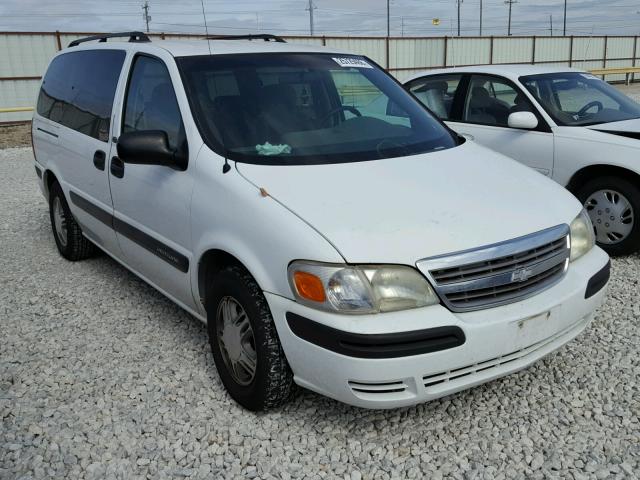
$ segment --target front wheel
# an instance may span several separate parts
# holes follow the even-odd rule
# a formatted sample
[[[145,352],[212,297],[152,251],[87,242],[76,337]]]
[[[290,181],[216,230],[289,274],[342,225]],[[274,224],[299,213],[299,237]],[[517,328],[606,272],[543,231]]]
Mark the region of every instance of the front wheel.
[[[207,320],[209,337],[215,363],[222,382],[233,399],[249,410],[256,411],[277,407],[289,399],[294,388],[293,376],[282,349],[268,304],[261,290],[251,275],[244,269],[238,266],[231,266],[224,269],[215,277],[207,298]]]
[[[600,177],[587,181],[577,192],[578,199],[582,202],[592,221],[598,245],[611,255],[622,255],[634,253],[640,249],[640,188],[627,180],[619,177]]]

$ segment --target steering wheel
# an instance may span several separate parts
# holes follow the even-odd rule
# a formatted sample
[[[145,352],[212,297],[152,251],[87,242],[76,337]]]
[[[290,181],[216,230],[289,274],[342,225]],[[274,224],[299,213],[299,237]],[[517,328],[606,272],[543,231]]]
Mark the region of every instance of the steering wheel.
[[[329,119],[334,115],[342,111],[348,111],[352,113],[357,117],[361,117],[362,115],[360,111],[355,107],[347,105],[342,105],[333,109],[324,116],[321,121],[321,125],[326,124]]]
[[[576,115],[579,117],[583,117],[587,115],[588,110],[589,110],[594,107],[598,107],[598,111],[594,113],[598,113],[604,109],[602,102],[598,101],[592,101],[587,104],[578,111]]]

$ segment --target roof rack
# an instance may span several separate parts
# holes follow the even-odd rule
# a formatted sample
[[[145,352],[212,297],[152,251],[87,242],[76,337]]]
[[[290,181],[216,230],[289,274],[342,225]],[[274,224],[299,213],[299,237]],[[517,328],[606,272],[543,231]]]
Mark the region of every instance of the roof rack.
[[[220,35],[208,36],[204,39],[209,40],[263,40],[267,42],[272,41],[280,43],[287,43],[282,37],[271,34],[249,34],[245,35]]]
[[[129,42],[151,42],[150,38],[144,33],[139,31],[132,31],[128,32],[123,32],[102,34],[91,36],[86,37],[75,40],[69,43],[68,47],[72,47],[77,46],[82,43],[96,40],[100,42],[106,42],[108,38],[116,38],[129,37]]]

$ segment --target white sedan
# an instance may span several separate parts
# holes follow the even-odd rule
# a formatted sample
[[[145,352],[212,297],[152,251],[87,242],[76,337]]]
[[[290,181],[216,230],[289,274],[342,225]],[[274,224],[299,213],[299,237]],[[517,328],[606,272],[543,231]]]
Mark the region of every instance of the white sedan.
[[[423,72],[406,81],[405,85],[420,101],[458,133],[529,166],[565,186],[583,202],[593,222],[598,243],[611,254],[628,254],[640,249],[640,141],[640,105],[597,77],[581,70],[534,65],[495,65],[452,68]]]

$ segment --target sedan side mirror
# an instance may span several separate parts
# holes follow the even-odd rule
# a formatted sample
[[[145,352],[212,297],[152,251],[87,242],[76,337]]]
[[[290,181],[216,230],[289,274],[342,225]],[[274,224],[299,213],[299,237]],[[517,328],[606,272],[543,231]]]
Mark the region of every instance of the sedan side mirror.
[[[531,130],[537,128],[538,124],[538,120],[536,116],[531,112],[525,111],[519,112],[514,112],[509,115],[508,120],[508,125],[510,128],[523,129]]]
[[[126,163],[134,164],[157,165],[167,166],[184,170],[186,165],[186,160],[184,156],[169,147],[168,137],[166,132],[159,130],[144,130],[124,133],[118,138],[117,151],[119,158]]]

